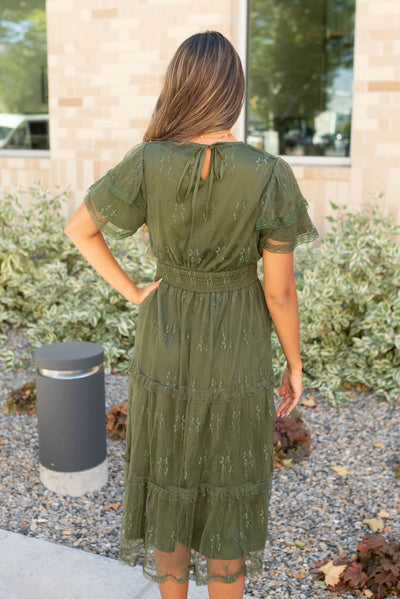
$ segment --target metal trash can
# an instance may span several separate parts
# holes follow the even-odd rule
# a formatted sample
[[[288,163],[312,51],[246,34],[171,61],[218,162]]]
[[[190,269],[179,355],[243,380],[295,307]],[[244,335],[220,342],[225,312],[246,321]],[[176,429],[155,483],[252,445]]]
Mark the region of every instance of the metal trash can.
[[[103,363],[104,351],[101,345],[88,342],[73,341],[55,343],[38,348],[35,352],[40,480],[47,488],[61,494],[76,496],[99,489],[107,483],[108,474],[106,444],[105,388]]]

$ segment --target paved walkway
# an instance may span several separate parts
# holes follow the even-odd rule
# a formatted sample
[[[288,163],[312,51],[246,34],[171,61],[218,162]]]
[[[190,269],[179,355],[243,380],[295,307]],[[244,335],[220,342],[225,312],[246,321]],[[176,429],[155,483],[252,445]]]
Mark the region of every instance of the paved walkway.
[[[161,599],[158,585],[144,578],[141,566],[131,567],[116,560],[81,550],[0,529],[0,597],[6,599]],[[189,585],[188,599],[208,599],[207,587],[196,586],[194,581],[190,580]]]

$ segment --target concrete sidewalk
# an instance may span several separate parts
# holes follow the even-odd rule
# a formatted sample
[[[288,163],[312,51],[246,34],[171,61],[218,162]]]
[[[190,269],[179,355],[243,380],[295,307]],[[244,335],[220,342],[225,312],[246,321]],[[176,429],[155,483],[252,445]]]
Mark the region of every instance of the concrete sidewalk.
[[[50,542],[0,529],[0,597],[6,599],[161,599],[158,585],[144,578],[141,566],[131,567],[117,560]],[[188,599],[208,599],[207,586],[196,586],[194,581],[190,580],[189,585]]]

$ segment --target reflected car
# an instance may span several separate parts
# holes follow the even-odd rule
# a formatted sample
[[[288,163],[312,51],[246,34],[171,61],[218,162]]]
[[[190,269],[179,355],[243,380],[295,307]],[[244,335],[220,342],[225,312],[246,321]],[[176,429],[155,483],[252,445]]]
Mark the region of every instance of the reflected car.
[[[327,133],[322,135],[314,135],[314,145],[322,148],[326,151],[330,151],[330,155],[345,156],[350,156],[350,134],[332,133]]]
[[[350,156],[350,135],[348,134],[344,134],[338,133],[336,136],[334,143],[335,149],[336,150],[342,154],[346,156]]]
[[[0,150],[8,149],[13,150],[23,149],[24,150],[49,150],[49,114],[43,114],[28,115],[18,114],[12,114],[0,113]]]

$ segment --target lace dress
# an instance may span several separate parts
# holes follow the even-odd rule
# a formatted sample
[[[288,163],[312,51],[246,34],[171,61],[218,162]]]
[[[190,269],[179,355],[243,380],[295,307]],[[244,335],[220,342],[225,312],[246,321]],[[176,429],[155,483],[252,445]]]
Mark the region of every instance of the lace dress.
[[[263,247],[274,252],[291,252],[298,244],[314,240],[319,236],[307,212],[308,204],[301,193],[290,166],[282,159],[242,142],[219,142],[208,146],[190,142],[181,146],[171,140],[141,143],[130,150],[123,160],[90,187],[84,201],[94,222],[105,233],[116,239],[131,235],[145,222],[148,226],[150,244],[158,265],[155,280],[162,278],[160,285],[140,304],[136,328],[136,338],[130,361],[126,449],[124,457],[125,486],[120,537],[119,560],[131,565],[142,564],[145,577],[159,583],[168,580],[184,583],[192,571],[199,586],[212,579],[230,583],[241,577],[262,574],[273,466],[273,442],[275,418],[270,337],[272,323],[256,268]],[[204,181],[200,176],[207,148],[211,148],[209,173]]]

